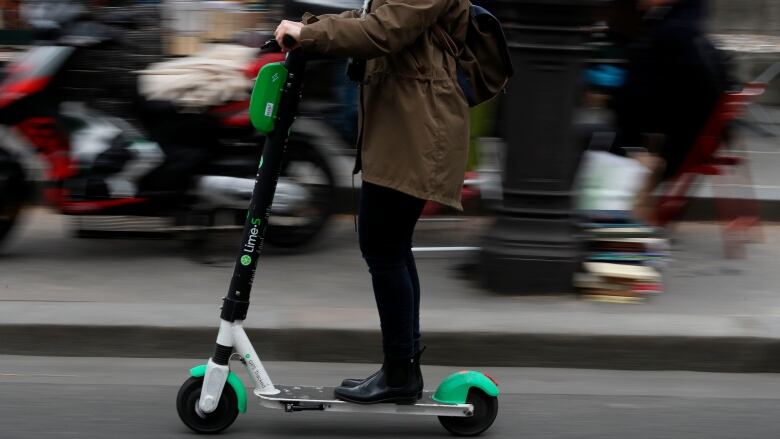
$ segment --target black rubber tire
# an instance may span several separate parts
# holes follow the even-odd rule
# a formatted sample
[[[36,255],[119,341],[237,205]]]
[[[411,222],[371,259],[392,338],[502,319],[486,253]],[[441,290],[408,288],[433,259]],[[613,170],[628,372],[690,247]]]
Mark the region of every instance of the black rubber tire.
[[[498,398],[490,396],[480,389],[476,388],[470,388],[466,401],[474,406],[474,414],[470,417],[448,417],[440,416],[438,418],[443,427],[455,436],[476,436],[484,432],[493,424],[498,412]]]
[[[281,177],[286,177],[291,166],[297,163],[302,163],[313,166],[320,172],[324,180],[321,184],[307,186],[313,193],[311,202],[305,208],[308,212],[302,212],[301,217],[309,217],[310,222],[302,225],[286,225],[274,224],[274,213],[272,212],[266,238],[266,242],[276,247],[287,248],[293,248],[302,247],[313,242],[327,223],[332,214],[336,190],[334,175],[327,160],[317,148],[300,139],[291,139],[290,143],[281,172]]]
[[[176,405],[178,414],[183,423],[195,432],[202,434],[216,434],[229,427],[234,422],[238,415],[238,401],[234,390],[229,384],[225,385],[217,407],[214,412],[201,416],[197,413],[195,408],[200,396],[203,381],[202,377],[191,377],[182,384],[178,393]]]
[[[27,196],[28,189],[25,179],[24,171],[19,163],[12,158],[8,153],[0,149],[0,243],[5,239],[17,221]]]

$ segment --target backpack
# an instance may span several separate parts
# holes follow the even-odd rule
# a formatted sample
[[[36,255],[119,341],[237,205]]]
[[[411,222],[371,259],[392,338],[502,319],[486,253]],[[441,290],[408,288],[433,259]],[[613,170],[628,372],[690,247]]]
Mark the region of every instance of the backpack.
[[[500,21],[493,15],[485,9],[470,3],[469,10],[469,20],[465,46],[460,48],[439,24],[434,24],[432,28],[435,36],[443,50],[457,59],[457,80],[471,108],[493,98],[506,87],[507,82],[514,72],[505,36]]]

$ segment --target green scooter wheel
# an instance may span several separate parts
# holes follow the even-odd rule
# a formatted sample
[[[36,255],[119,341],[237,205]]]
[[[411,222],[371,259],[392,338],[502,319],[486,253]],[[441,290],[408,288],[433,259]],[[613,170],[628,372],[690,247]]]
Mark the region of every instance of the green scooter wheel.
[[[474,412],[472,416],[468,417],[449,417],[441,416],[438,418],[443,427],[455,436],[476,436],[484,432],[493,424],[498,412],[498,401],[497,397],[490,396],[480,389],[476,388],[471,388],[468,393],[466,402],[470,404],[474,407]]]
[[[177,411],[184,424],[195,432],[203,434],[217,434],[233,424],[239,413],[237,396],[230,385],[225,386],[216,409],[211,413],[202,413],[198,407],[203,381],[203,377],[191,377],[182,384],[177,396]]]

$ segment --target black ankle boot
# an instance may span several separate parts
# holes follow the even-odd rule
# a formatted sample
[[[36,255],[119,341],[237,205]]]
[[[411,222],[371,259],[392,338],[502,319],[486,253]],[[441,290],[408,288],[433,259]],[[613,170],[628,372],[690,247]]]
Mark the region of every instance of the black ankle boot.
[[[425,346],[417,352],[414,357],[415,363],[416,371],[419,381],[419,386],[418,399],[422,398],[422,391],[424,387],[423,376],[422,376],[420,364],[421,360],[421,354],[425,351],[426,347]],[[341,384],[342,387],[354,387],[359,385],[365,381],[374,377],[374,376],[380,372],[378,370],[368,377],[363,379],[348,378],[343,380]]]
[[[347,401],[362,404],[385,403],[414,404],[417,400],[422,388],[422,383],[416,371],[416,365],[415,358],[399,358],[385,357],[384,364],[378,372],[355,387],[337,387],[334,392],[336,398]]]
[[[366,378],[361,379],[353,378],[347,378],[342,381],[341,384],[342,387],[354,387],[359,385],[365,381],[370,379],[372,378],[379,373],[381,369],[380,369],[371,375]]]

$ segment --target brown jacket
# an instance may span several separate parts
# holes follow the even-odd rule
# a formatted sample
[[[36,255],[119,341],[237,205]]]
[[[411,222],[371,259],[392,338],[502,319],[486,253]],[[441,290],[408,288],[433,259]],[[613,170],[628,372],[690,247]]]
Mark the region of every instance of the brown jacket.
[[[459,45],[464,44],[468,21],[468,0],[372,0],[368,13],[361,17],[361,11],[349,11],[338,15],[306,16],[301,34],[301,44],[305,49],[320,53],[366,59],[366,76],[361,88],[360,133],[361,162],[364,181],[395,189],[419,198],[431,200],[460,209],[460,196],[467,158],[468,140],[468,106],[456,79],[455,59],[440,48],[430,27],[438,22]]]

